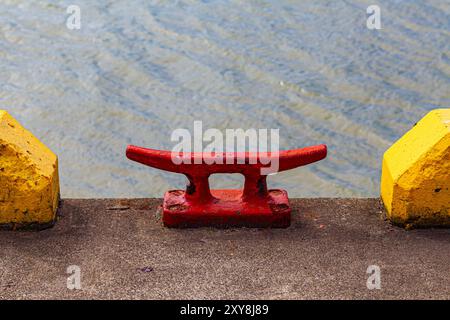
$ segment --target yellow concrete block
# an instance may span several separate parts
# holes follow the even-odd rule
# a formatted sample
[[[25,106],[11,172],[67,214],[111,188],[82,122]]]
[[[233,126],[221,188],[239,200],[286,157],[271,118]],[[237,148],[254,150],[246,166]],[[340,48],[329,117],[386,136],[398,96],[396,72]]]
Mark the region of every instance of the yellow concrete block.
[[[51,225],[55,221],[59,198],[58,157],[5,111],[0,110],[0,227],[5,228],[37,228]]]
[[[383,159],[381,182],[381,197],[386,208],[388,218],[394,223],[407,227],[442,226],[450,226],[450,109],[437,109],[430,112],[422,119],[408,132],[385,152]]]

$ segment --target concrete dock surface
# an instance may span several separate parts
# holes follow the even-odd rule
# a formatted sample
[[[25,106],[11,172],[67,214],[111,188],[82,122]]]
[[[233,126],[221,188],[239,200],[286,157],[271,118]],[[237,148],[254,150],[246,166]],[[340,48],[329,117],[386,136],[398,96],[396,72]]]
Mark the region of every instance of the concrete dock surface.
[[[291,199],[293,209],[291,226],[287,229],[215,229],[211,228],[189,229],[171,229],[161,226],[161,199],[62,199],[59,220],[53,228],[37,232],[29,231],[0,231],[0,299],[450,299],[450,229],[428,229],[406,230],[393,226],[386,219],[379,199]],[[79,266],[81,273],[81,290],[68,290],[67,285],[67,268],[72,265]],[[368,290],[366,282],[370,275],[366,271],[372,264],[380,267],[381,289]]]

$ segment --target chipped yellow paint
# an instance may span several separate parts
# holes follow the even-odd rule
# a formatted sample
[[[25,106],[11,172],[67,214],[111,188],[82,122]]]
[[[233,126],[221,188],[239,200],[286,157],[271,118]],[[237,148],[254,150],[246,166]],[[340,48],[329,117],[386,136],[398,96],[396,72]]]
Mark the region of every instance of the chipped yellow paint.
[[[59,199],[58,159],[56,155],[36,138],[5,111],[0,109],[0,225],[16,227],[38,224],[47,224],[53,222],[55,218]]]
[[[430,112],[422,119],[416,125],[385,152],[383,159],[381,182],[381,197],[386,208],[388,218],[394,223],[409,227],[432,226],[450,226],[450,109],[437,109]]]

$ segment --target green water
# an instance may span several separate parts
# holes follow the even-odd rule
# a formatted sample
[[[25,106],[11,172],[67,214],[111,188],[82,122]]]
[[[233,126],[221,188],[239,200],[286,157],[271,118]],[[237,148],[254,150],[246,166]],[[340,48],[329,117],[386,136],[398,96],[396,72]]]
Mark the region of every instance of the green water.
[[[269,186],[286,188],[291,196],[378,196],[381,159],[384,151],[430,109],[450,106],[450,4],[448,0],[416,1],[376,1],[381,9],[382,30],[368,30],[366,9],[373,1],[51,1],[7,1],[0,2],[0,108],[7,110],[59,155],[62,197],[160,197],[166,189],[184,187],[184,177],[141,166],[126,159],[124,153],[127,143],[168,150],[174,146],[169,137],[175,128],[193,128],[193,120],[202,120],[204,128],[280,128],[280,145],[283,150],[327,142],[330,156],[322,162],[270,177]],[[75,3],[81,7],[81,30],[71,30],[66,27],[66,7]],[[238,176],[212,178],[214,187],[237,187],[242,181]]]

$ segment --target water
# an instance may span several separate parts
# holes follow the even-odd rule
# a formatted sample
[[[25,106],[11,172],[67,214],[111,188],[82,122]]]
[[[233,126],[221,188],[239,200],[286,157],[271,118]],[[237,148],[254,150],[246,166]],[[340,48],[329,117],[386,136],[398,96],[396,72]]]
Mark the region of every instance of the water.
[[[322,162],[274,176],[269,179],[270,186],[287,188],[291,196],[378,196],[381,159],[384,151],[430,109],[450,106],[450,2],[446,0],[420,1],[380,1],[382,30],[366,29],[366,9],[373,1],[145,1],[31,1],[3,0],[0,6],[0,107],[7,110],[59,155],[62,197],[160,197],[165,189],[183,187],[184,177],[142,166],[127,160],[124,154],[127,143],[156,148],[171,149],[170,133],[177,128],[193,129],[193,120],[202,120],[204,128],[279,128],[282,150],[326,142],[329,147],[329,157]],[[81,7],[81,30],[66,29],[66,7],[75,3]],[[242,182],[237,176],[213,178],[213,187],[236,187]]]

